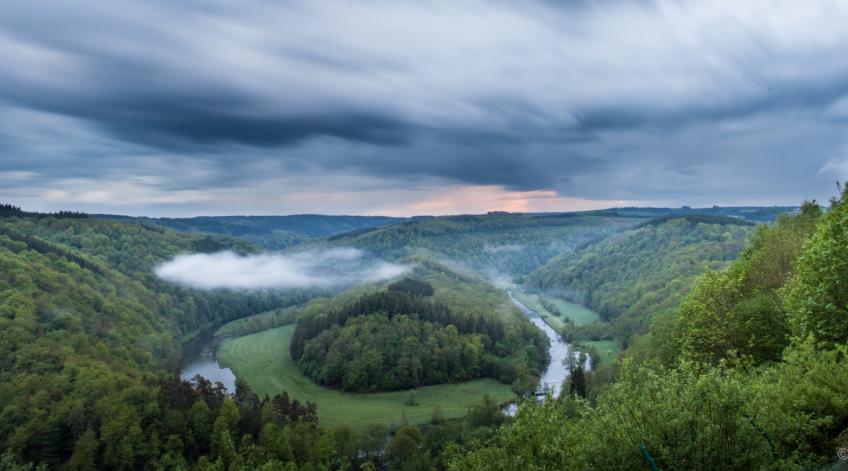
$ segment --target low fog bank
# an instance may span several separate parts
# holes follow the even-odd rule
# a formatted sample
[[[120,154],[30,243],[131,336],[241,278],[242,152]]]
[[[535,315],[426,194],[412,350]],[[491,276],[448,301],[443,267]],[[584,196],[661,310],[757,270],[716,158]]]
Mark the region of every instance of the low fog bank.
[[[200,289],[242,289],[307,288],[328,287],[361,282],[372,282],[386,280],[400,275],[409,270],[409,266],[386,262],[353,248],[336,248],[325,250],[313,250],[287,254],[275,254],[267,253],[243,256],[230,251],[226,251],[210,254],[188,254],[180,255],[155,267],[154,272],[160,279]]]

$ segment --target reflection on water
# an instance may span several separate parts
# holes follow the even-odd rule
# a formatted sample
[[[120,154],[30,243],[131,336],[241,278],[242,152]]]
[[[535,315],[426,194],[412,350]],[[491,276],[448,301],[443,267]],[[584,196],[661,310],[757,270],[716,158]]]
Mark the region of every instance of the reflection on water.
[[[220,382],[226,387],[228,392],[235,393],[235,376],[232,371],[228,368],[221,366],[216,359],[214,353],[213,338],[207,338],[202,345],[197,345],[190,349],[184,349],[186,353],[184,361],[184,365],[180,373],[181,380],[191,380],[194,376],[198,375],[202,376],[213,383]]]
[[[551,390],[554,399],[560,395],[563,381],[570,375],[568,361],[579,361],[579,352],[573,350],[571,345],[567,343],[534,311],[518,300],[510,290],[508,294],[512,302],[539,328],[546,334],[550,341],[549,353],[550,357],[550,363],[542,375],[539,393]],[[591,361],[587,356],[584,369],[591,369]]]

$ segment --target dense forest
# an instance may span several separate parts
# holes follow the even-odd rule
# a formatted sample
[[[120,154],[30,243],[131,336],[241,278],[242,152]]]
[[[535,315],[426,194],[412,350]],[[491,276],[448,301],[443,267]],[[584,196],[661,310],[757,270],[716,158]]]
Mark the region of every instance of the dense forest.
[[[230,290],[198,291],[163,282],[153,274],[153,267],[179,253],[214,251],[227,249],[242,253],[255,252],[260,249],[240,239],[198,234],[185,234],[166,229],[118,222],[87,219],[52,218],[19,218],[0,220],[0,233],[21,235],[32,249],[35,242],[48,243],[55,247],[65,247],[66,251],[83,255],[93,263],[116,270],[155,292],[163,316],[170,320],[180,336],[191,334],[199,329],[210,328],[230,320],[276,308],[304,302],[314,296],[317,292],[302,290],[243,292]]]
[[[441,260],[482,274],[489,278],[510,277],[528,273],[552,258],[642,221],[638,218],[585,216],[570,214],[544,214],[538,215],[503,213],[486,215],[468,215],[412,219],[398,224],[335,236],[313,243],[323,245],[353,246],[390,258],[402,258],[414,255],[420,255]]]
[[[358,468],[405,460],[430,463],[428,447],[438,451],[447,440],[459,440],[462,434],[479,426],[502,423],[496,404],[484,403],[467,421],[443,423],[435,410],[435,425],[424,435],[415,428],[400,434],[400,439],[387,442],[388,430],[379,427],[360,434],[347,429],[323,429],[315,423],[315,405],[290,400],[284,393],[273,398],[258,398],[241,384],[232,398],[220,387],[199,378],[190,383],[174,379],[170,372],[180,359],[176,336],[183,332],[182,324],[196,318],[204,323],[241,315],[235,308],[262,310],[270,301],[253,301],[244,307],[235,302],[218,305],[204,297],[218,295],[194,292],[184,300],[198,300],[196,317],[178,315],[192,306],[145,285],[143,267],[155,262],[158,254],[188,248],[196,237],[109,222],[41,218],[37,220],[7,219],[0,234],[0,446],[0,470],[30,470],[29,462],[49,469],[246,469],[339,469],[353,464]],[[40,236],[75,244],[71,246],[45,239]],[[250,301],[251,295],[244,294],[236,300]],[[210,311],[198,311],[204,304]]]
[[[305,300],[308,293],[249,293],[202,292],[164,285],[150,274],[151,267],[169,255],[188,250],[204,237],[111,222],[54,217],[10,217],[0,221],[0,412],[0,446],[22,460],[51,465],[69,461],[79,447],[89,447],[103,466],[130,469],[147,462],[144,453],[157,453],[167,445],[145,441],[159,428],[146,417],[157,393],[157,381],[169,377],[180,363],[180,338],[219,322]],[[222,241],[247,250],[251,248],[240,241]],[[126,458],[128,465],[118,465]]]
[[[848,442],[848,345],[848,200],[847,191],[824,214],[815,204],[806,204],[799,215],[781,217],[776,224],[759,227],[742,255],[727,268],[702,275],[672,317],[651,327],[650,341],[620,363],[615,381],[600,388],[592,402],[572,395],[540,404],[523,404],[514,423],[502,428],[491,441],[451,449],[450,469],[643,469],[652,465],[664,469],[824,469],[837,462],[837,450]]]
[[[298,323],[291,346],[292,356],[307,375],[320,383],[343,388],[348,391],[366,391],[407,389],[423,385],[462,381],[484,376],[490,376],[524,391],[532,388],[547,360],[547,339],[528,323],[508,323],[496,317],[455,313],[446,305],[426,299],[419,291],[433,292],[429,284],[408,282],[391,286],[390,290],[367,295],[339,310],[304,318]],[[415,294],[407,292],[412,286]]]
[[[647,221],[632,229],[611,236],[577,252],[556,257],[525,278],[525,284],[529,289],[553,294],[585,305],[597,312],[603,321],[603,325],[570,326],[565,333],[567,338],[618,338],[627,345],[637,335],[645,333],[652,318],[676,309],[696,277],[710,270],[714,270],[727,264],[739,254],[753,230],[753,223],[723,216],[697,215],[693,216],[667,216]]]
[[[0,226],[0,470],[31,469],[29,463],[49,469],[404,469],[644,469],[653,460],[661,469],[795,469],[828,466],[848,437],[846,345],[848,306],[848,197],[844,194],[826,210],[807,203],[799,213],[755,228],[737,219],[628,217],[595,223],[597,216],[535,216],[530,224],[515,215],[424,219],[397,226],[364,230],[315,243],[332,244],[363,238],[414,267],[408,278],[376,286],[363,285],[341,293],[309,291],[198,291],[164,283],[151,275],[153,266],[178,253],[226,250],[255,254],[260,248],[243,239],[218,234],[178,232],[156,225],[56,215],[7,214]],[[491,376],[529,390],[544,362],[546,340],[510,307],[506,295],[469,270],[499,265],[520,275],[547,262],[547,256],[497,259],[508,249],[492,249],[510,236],[517,246],[538,247],[549,236],[563,237],[561,256],[527,278],[528,283],[562,276],[569,284],[535,285],[539,290],[579,286],[587,303],[595,290],[611,290],[599,276],[632,291],[596,308],[616,327],[619,319],[640,318],[627,351],[602,374],[589,371],[558,400],[523,402],[514,420],[503,416],[498,403],[485,398],[460,420],[445,420],[437,407],[427,426],[375,426],[360,431],[317,424],[317,406],[283,393],[260,398],[240,381],[233,396],[206,380],[180,381],[172,375],[180,360],[180,341],[228,322],[221,335],[233,335],[298,322],[300,366],[314,379],[356,392]],[[649,296],[670,284],[669,301]],[[561,262],[570,268],[556,276],[549,271]],[[437,253],[439,241],[458,241]]]

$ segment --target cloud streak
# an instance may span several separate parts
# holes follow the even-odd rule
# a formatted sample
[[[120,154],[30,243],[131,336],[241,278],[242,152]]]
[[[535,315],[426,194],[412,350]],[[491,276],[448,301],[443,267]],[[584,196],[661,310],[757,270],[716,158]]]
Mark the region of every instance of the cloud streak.
[[[397,277],[409,270],[408,266],[386,262],[368,256],[360,250],[351,248],[336,248],[336,249],[305,251],[288,254],[275,254],[241,255],[228,251],[211,254],[188,254],[180,255],[156,267],[153,273],[164,280],[199,289],[244,289],[249,290],[270,289],[331,287],[362,282],[377,282]]]
[[[144,177],[131,199],[135,210],[206,212],[220,203],[201,194],[235,193],[243,212],[261,205],[265,192],[250,190],[279,179],[291,194],[331,178],[334,191],[403,190],[412,185],[428,186],[419,196],[400,202],[411,209],[440,195],[444,187],[493,187],[512,192],[552,192],[564,200],[618,200],[700,204],[749,202],[752,198],[793,204],[806,194],[814,196],[840,172],[824,164],[843,155],[848,97],[848,4],[836,2],[752,1],[671,2],[667,1],[556,2],[419,1],[309,2],[247,0],[239,3],[153,0],[134,4],[70,0],[59,4],[36,1],[0,4],[0,55],[9,66],[0,75],[0,121],[15,125],[0,127],[0,185],[6,198],[37,198],[43,191],[65,190],[69,204],[93,204],[81,186]],[[353,212],[371,212],[371,201],[352,196]],[[33,172],[28,181],[2,179],[9,172]],[[119,190],[113,188],[101,200],[123,202]],[[277,212],[310,211],[318,207],[278,207]]]

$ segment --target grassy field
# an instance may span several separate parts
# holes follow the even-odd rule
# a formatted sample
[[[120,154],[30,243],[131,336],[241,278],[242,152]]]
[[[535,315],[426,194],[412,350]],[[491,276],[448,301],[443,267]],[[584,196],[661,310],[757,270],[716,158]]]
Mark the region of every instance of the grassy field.
[[[538,295],[519,291],[515,291],[514,294],[521,302],[531,309],[537,312],[549,326],[551,326],[555,331],[560,332],[564,326],[563,320],[550,312],[542,306]]]
[[[515,395],[509,386],[488,378],[459,384],[428,386],[415,389],[414,396],[419,405],[410,406],[406,404],[411,391],[402,391],[368,394],[349,394],[320,386],[302,374],[295,366],[290,356],[289,345],[295,326],[289,325],[226,341],[220,347],[217,354],[218,360],[224,365],[232,369],[238,378],[245,380],[259,396],[276,394],[285,390],[293,397],[303,401],[309,400],[318,404],[320,424],[327,426],[348,425],[357,430],[362,430],[370,424],[381,423],[389,426],[399,424],[403,412],[411,425],[429,422],[433,410],[437,405],[441,407],[446,418],[462,417],[466,412],[467,408],[487,393],[499,402],[513,399]]]
[[[608,364],[613,362],[621,352],[621,349],[617,341],[611,340],[601,340],[599,341],[584,341],[580,342],[580,345],[584,345],[588,347],[592,347],[598,355],[602,364]]]
[[[235,337],[246,335],[293,323],[297,321],[297,317],[303,310],[303,306],[299,305],[292,306],[263,312],[231,321],[217,329],[215,336],[220,338]]]
[[[511,291],[519,301],[539,314],[548,325],[559,333],[564,325],[564,319],[571,319],[576,325],[582,325],[590,323],[600,319],[597,313],[581,305],[569,302],[561,299],[523,291],[520,286],[509,282],[500,281],[493,283],[499,288],[506,291]],[[551,312],[542,305],[542,299],[555,305],[562,315],[558,316]]]
[[[555,305],[559,310],[564,318],[569,318],[577,325],[583,325],[591,323],[600,319],[598,314],[587,307],[560,299],[546,296],[545,299]]]

